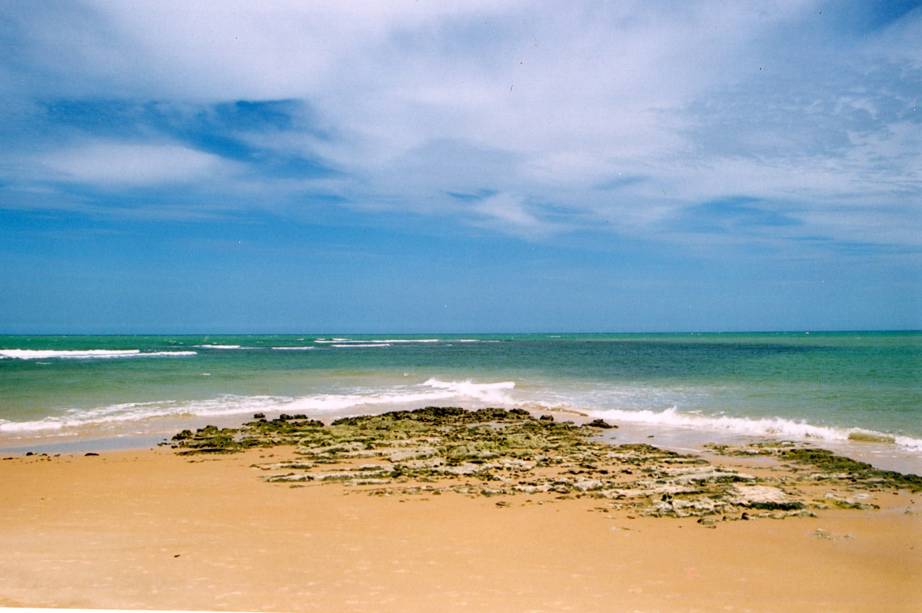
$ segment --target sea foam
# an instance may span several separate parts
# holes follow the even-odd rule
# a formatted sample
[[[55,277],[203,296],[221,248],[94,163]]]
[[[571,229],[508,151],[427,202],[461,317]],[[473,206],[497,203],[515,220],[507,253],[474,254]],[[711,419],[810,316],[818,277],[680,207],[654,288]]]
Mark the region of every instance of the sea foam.
[[[588,410],[589,415],[612,421],[645,424],[674,428],[685,428],[704,431],[730,433],[738,435],[804,441],[812,441],[846,442],[873,438],[878,442],[891,441],[897,445],[916,452],[922,451],[922,440],[906,436],[894,435],[858,428],[848,428],[814,425],[805,421],[778,417],[738,417],[721,415],[713,416],[679,411],[675,406],[661,411],[643,410]]]
[[[471,380],[457,381],[443,381],[436,378],[429,378],[423,385],[444,391],[458,397],[465,397],[474,398],[481,401],[502,404],[514,404],[514,399],[507,393],[514,389],[516,385],[514,381],[506,381],[494,383],[476,383]]]
[[[180,357],[197,355],[196,351],[168,351],[142,352],[138,349],[122,350],[41,350],[7,349],[0,349],[0,358],[28,360],[45,359],[105,359],[151,357]]]
[[[0,420],[0,433],[23,433],[43,431],[52,431],[89,426],[99,426],[166,417],[214,417],[244,415],[256,412],[270,413],[297,412],[316,415],[333,412],[340,412],[385,405],[396,408],[413,407],[434,402],[450,402],[465,405],[473,403],[510,404],[512,400],[506,393],[515,387],[515,382],[479,383],[471,381],[446,381],[430,379],[421,384],[393,386],[384,390],[357,390],[348,393],[299,396],[257,396],[223,395],[212,399],[181,401],[167,400],[150,402],[122,403],[91,409],[67,409],[60,415],[47,417],[40,420],[20,422]]]
[[[195,347],[202,348],[220,350],[230,350],[241,349],[241,345],[231,344],[201,344],[199,345],[195,345]]]
[[[441,339],[436,338],[414,339],[361,339],[339,338],[320,338],[313,341],[317,344],[329,344],[333,346],[343,346],[347,345],[367,347],[373,345],[410,344],[429,344],[440,343]]]

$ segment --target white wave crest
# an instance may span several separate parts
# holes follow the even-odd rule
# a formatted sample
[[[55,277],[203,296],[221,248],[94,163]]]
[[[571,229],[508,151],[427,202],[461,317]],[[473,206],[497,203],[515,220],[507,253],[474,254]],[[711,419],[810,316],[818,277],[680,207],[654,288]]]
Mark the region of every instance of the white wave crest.
[[[336,348],[379,348],[390,347],[391,345],[387,343],[354,343],[350,344],[336,343],[329,346]]]
[[[680,412],[675,406],[662,411],[642,410],[594,410],[587,412],[594,417],[600,417],[607,420],[718,432],[726,432],[734,434],[749,436],[779,438],[803,441],[818,440],[844,443],[850,441],[850,435],[859,434],[869,434],[883,440],[892,439],[895,444],[914,451],[922,451],[922,440],[904,436],[892,436],[882,433],[856,428],[842,428],[814,425],[807,422],[778,417],[753,418],[749,417],[713,416]]]
[[[282,351],[304,351],[318,349],[313,346],[274,346],[271,350]]]
[[[230,350],[241,349],[241,345],[229,344],[202,344],[200,345],[195,345],[195,347],[201,348],[223,350]]]
[[[434,378],[430,378],[423,385],[447,391],[459,397],[475,398],[482,401],[500,404],[511,404],[515,402],[507,392],[515,389],[515,381],[509,381],[490,383],[476,383],[470,380],[460,381],[444,381]]]
[[[183,416],[212,417],[243,415],[259,412],[268,413],[295,412],[315,415],[332,412],[352,410],[360,411],[363,407],[390,406],[397,408],[410,407],[415,408],[422,404],[435,402],[511,404],[512,400],[505,394],[516,386],[514,382],[480,383],[469,381],[445,381],[431,379],[421,384],[413,385],[400,385],[381,391],[358,391],[354,393],[322,394],[296,397],[284,396],[248,396],[226,395],[206,400],[123,403],[92,409],[68,409],[63,415],[25,422],[0,421],[0,433],[21,433],[58,430],[90,426],[111,425],[148,419]]]
[[[124,350],[35,350],[13,349],[2,349],[0,353],[0,357],[25,360],[48,359],[106,359],[148,357],[177,357],[198,355],[196,351],[170,351],[142,352],[138,349]]]
[[[329,344],[333,346],[339,346],[348,345],[366,347],[372,345],[409,344],[430,344],[442,342],[437,338],[415,339],[360,339],[338,338],[332,338],[330,339],[318,339],[314,340],[314,344]]]

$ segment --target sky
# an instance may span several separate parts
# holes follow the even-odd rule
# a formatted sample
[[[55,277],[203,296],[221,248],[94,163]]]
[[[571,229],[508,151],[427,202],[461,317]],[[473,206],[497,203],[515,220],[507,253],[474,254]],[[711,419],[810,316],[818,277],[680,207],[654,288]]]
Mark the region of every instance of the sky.
[[[696,331],[922,329],[922,5],[909,1],[621,2],[368,2],[238,1],[34,2],[0,1],[0,333]]]

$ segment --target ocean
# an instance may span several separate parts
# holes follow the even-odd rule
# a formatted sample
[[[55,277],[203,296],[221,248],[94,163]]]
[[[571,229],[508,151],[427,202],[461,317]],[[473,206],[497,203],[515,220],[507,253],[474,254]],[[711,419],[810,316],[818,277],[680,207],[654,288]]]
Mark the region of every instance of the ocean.
[[[681,449],[709,442],[744,442],[769,438],[812,442],[887,467],[922,473],[922,332],[869,332],[791,333],[365,335],[103,336],[0,336],[0,449],[9,451],[128,447],[156,443],[181,428],[242,422],[254,413],[300,413],[323,418],[433,405],[524,407],[534,411],[571,410],[606,419],[621,426],[612,436],[617,441],[641,440]]]

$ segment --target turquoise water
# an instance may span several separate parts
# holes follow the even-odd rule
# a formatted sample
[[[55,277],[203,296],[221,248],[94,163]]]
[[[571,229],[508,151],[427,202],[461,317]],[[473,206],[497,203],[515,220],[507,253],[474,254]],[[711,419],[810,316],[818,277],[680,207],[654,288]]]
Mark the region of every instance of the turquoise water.
[[[165,431],[181,423],[198,423],[212,419],[241,420],[253,412],[299,412],[323,417],[433,404],[494,405],[573,409],[625,423],[719,433],[842,441],[856,428],[894,436],[894,445],[907,453],[922,453],[922,332],[857,332],[851,333],[482,335],[197,336],[0,336],[0,442],[94,435],[110,436]]]

